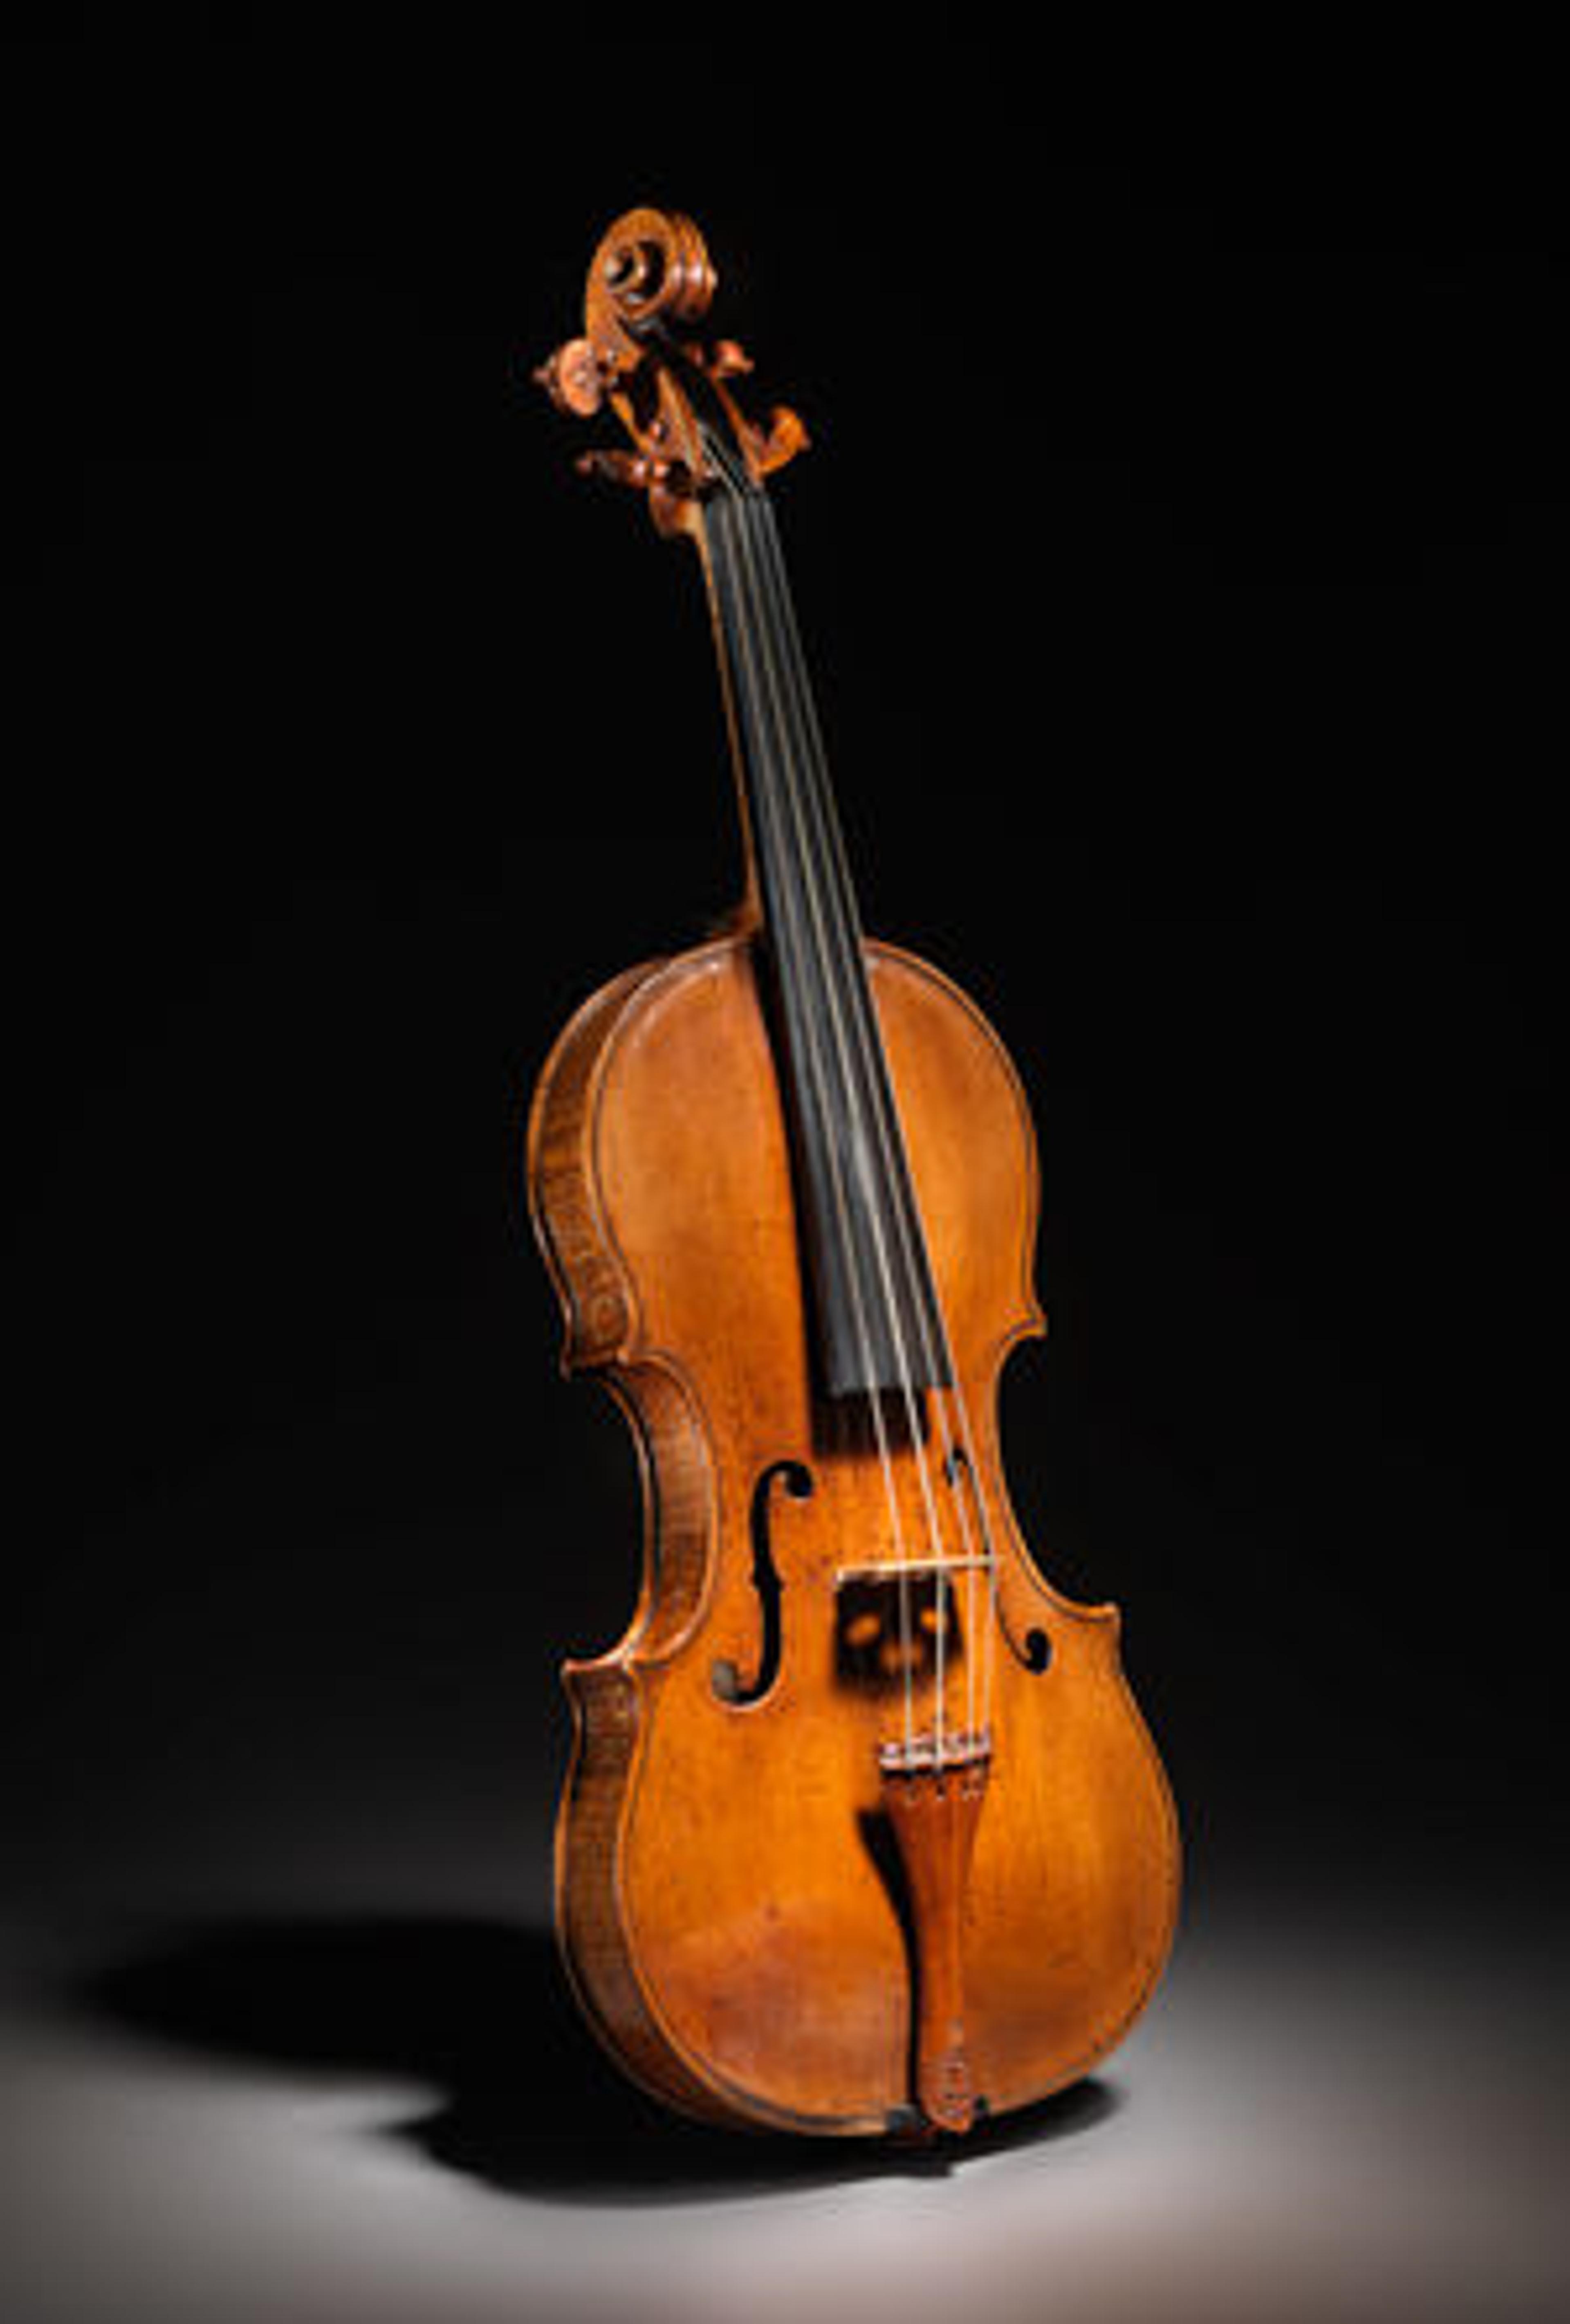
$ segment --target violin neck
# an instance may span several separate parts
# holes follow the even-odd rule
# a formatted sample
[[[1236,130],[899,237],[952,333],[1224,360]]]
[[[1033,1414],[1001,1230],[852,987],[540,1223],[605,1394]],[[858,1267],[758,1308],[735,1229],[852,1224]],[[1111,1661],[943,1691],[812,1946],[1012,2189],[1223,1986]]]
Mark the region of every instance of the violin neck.
[[[950,1360],[867,970],[860,925],[771,505],[761,487],[727,487],[704,503],[703,549],[740,779],[779,1075],[792,1136],[822,1383],[831,1396],[950,1386]]]

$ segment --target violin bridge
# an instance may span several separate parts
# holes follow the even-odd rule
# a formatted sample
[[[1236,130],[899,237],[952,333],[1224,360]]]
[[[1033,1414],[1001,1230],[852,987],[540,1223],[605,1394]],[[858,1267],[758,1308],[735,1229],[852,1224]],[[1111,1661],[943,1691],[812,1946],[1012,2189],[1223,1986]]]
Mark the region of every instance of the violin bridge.
[[[914,2095],[924,2118],[936,2128],[961,2135],[971,2128],[983,2101],[975,2088],[967,2040],[963,1983],[963,1916],[975,1834],[990,1767],[990,1744],[986,1735],[968,1731],[883,1745],[878,1752],[883,1803],[898,1845],[910,1903],[915,1997]]]
[[[840,1568],[835,1574],[835,1674],[842,1682],[889,1698],[913,1685],[928,1685],[941,1668],[952,1674],[963,1669],[969,1646],[962,1618],[976,1614],[978,1587],[974,1577],[987,1569],[985,1558],[924,1557],[869,1562]]]

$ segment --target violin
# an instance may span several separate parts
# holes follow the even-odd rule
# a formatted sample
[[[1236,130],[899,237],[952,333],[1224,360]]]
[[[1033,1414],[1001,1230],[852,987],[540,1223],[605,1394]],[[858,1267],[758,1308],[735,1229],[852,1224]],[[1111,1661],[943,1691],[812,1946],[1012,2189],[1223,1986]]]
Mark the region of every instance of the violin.
[[[527,1137],[530,1214],[565,1317],[563,1369],[599,1379],[628,1417],[639,1456],[646,1523],[643,1582],[627,1633],[606,1652],[564,1665],[574,1737],[555,1835],[556,1925],[569,1978],[590,2023],[628,2074],[673,2107],[711,2122],[816,2134],[937,2137],[1033,2102],[1084,2074],[1128,2031],[1159,1979],[1174,1929],[1180,1849],[1169,1784],[1122,1671],[1117,1609],[1071,1601],[1033,1563],[1009,1504],[998,1440],[997,1381],[1010,1350],[1046,1326],[1032,1285],[1039,1177],[1027,1100],[1004,1047],[976,1006],[937,968],[862,931],[767,481],[808,442],[792,410],[748,416],[742,349],[702,334],[717,279],[699,229],[685,217],[641,207],[617,218],[592,254],[583,330],[537,374],[566,414],[612,413],[629,441],[584,453],[578,466],[640,491],[660,531],[697,549],[718,654],[746,863],[743,900],[718,936],[614,976],[566,1024],[540,1073]]]

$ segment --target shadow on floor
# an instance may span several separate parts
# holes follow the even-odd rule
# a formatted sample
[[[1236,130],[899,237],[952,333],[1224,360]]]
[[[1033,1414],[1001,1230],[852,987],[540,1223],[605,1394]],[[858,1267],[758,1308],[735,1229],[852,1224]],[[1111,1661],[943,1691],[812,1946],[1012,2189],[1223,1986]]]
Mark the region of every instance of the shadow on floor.
[[[962,2148],[904,2149],[882,2144],[724,2133],[677,2118],[622,2080],[581,2021],[547,1931],[487,1921],[387,1916],[322,1920],[236,1920],[181,1928],[76,1980],[69,1999],[90,2016],[184,2049],[285,2069],[369,2073],[431,2083],[440,2097],[433,2110],[387,2128],[443,2166],[507,2191],[566,2200],[672,2202],[879,2176],[943,2173],[958,2154],[998,2151],[1080,2132],[1110,2116],[1119,2101],[1108,2084],[1090,2080],[976,2132]]]

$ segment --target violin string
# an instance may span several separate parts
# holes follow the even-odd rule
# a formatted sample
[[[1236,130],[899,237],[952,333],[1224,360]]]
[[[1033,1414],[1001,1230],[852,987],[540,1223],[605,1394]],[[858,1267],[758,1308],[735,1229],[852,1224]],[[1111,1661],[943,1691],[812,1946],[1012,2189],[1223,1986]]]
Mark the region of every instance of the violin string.
[[[708,559],[711,573],[731,617],[721,626],[735,640],[739,677],[753,711],[752,726],[760,749],[767,730],[769,690],[777,695],[777,678],[767,654],[763,625],[736,595],[737,584],[757,583],[746,541],[747,490],[730,467],[723,447],[703,431],[728,506],[735,512],[738,555],[733,567],[727,557]],[[896,1591],[905,1751],[908,1758],[914,1744],[914,1648],[907,1551],[893,1460],[881,1404],[875,1389],[867,1399],[899,1571]],[[859,1262],[851,1235],[842,1159],[835,1140],[829,1141],[832,1189],[845,1250],[858,1354],[869,1380],[874,1374],[873,1351]],[[830,1068],[808,1011],[804,1031],[805,1062],[817,1088],[819,1103],[828,1111]],[[776,729],[781,738],[777,759],[794,809],[794,786],[789,748],[779,724],[776,698]],[[799,853],[806,890],[812,898],[811,868]],[[775,804],[760,795],[757,805],[762,815],[773,815]],[[784,927],[777,933],[787,939],[797,932]]]
[[[792,808],[813,912],[831,1024],[848,1114],[876,1122],[865,1079],[858,1093],[857,1066],[868,1064],[854,1038],[857,1011],[842,1006],[843,986],[837,987],[831,922],[825,905],[821,872],[823,857],[821,821],[810,787],[810,765],[804,780],[798,738],[786,755]],[[875,1186],[864,1179],[862,1186],[888,1339],[895,1356],[897,1388],[932,1554],[933,1595],[941,1609],[947,1561],[905,1333],[896,1294],[890,1251]],[[943,1620],[935,1618],[932,1634],[933,1658],[933,1748],[938,1764],[942,1762],[946,1713],[944,1678],[946,1642]],[[804,732],[799,687],[791,687],[787,671],[776,671],[795,738]],[[764,504],[757,496],[746,503],[750,549],[756,550],[758,527],[751,518]],[[902,1657],[914,1685],[915,1657],[902,1637]],[[780,610],[772,586],[767,593],[777,634]],[[868,1388],[869,1402],[880,1411],[880,1387]],[[866,1167],[866,1148],[853,1140],[851,1149]]]
[[[870,1188],[869,1218],[896,1363],[907,1435],[932,1556],[933,1749],[938,1765],[943,1762],[946,1727],[947,1559],[905,1334],[895,1290],[890,1254]],[[881,1151],[885,1185],[893,1185],[892,1157],[877,1110],[877,1077],[866,1028],[856,1005],[842,1010],[836,998],[836,974],[840,991],[855,993],[848,962],[831,960],[836,936],[848,941],[846,927],[821,908],[819,932],[824,953],[825,976],[847,1099],[857,1102],[858,1082],[863,1117],[874,1130]],[[785,676],[792,701],[797,759],[804,772],[795,782],[795,805],[802,854],[818,881],[833,865],[827,847],[821,772],[812,763],[804,669],[787,656]],[[776,557],[767,567],[777,634],[784,640],[788,595]],[[752,530],[767,551],[773,547],[767,500],[759,493],[748,504],[756,513]],[[844,890],[835,891],[827,882],[843,913],[851,900]],[[914,1274],[908,1243],[904,1252],[907,1285]],[[901,1205],[891,1206],[897,1222]]]
[[[865,971],[859,927],[840,834],[829,807],[827,766],[777,534],[767,496],[757,493],[757,521],[804,745],[814,840],[840,913],[829,924],[841,944],[840,974],[849,982]],[[940,1383],[945,1368],[950,1379],[958,1379],[943,1333],[944,1368],[935,1360],[927,1301],[912,1302],[933,1401],[944,1441],[945,1467],[959,1526],[962,1567],[966,1573],[966,1729],[977,1731],[976,1555]],[[933,1582],[934,1748],[939,1765],[942,1762],[947,1717],[946,1680],[951,1582],[920,1418],[911,1389],[911,1365],[902,1342],[901,1357],[909,1427],[935,1561]],[[900,1132],[888,1115],[894,1102],[892,1089],[877,1065],[874,1023],[854,1008],[849,1013],[868,1114],[878,1144],[886,1182],[898,1185]],[[890,1206],[907,1283],[918,1277],[917,1227],[903,1198]],[[863,983],[871,1008],[870,987]]]
[[[980,1732],[989,1729],[993,1693],[994,1636],[997,1622],[997,1562],[980,1482],[973,1429],[941,1305],[935,1300],[933,1315],[916,1302],[916,1322],[930,1377],[941,1373],[930,1331],[935,1320],[943,1365],[950,1380],[965,1456],[961,1468],[941,1389],[933,1390],[933,1406],[943,1435],[946,1470],[951,1481],[967,1572],[966,1611],[970,1649],[967,1658],[967,1720],[971,1733],[978,1732],[976,1601],[977,1550],[966,1505],[973,1494],[991,1600],[982,1654]],[[803,706],[807,747],[826,782],[826,761],[776,529],[768,520],[768,503],[759,495],[764,520],[759,527],[772,570],[785,651],[794,669],[797,697]],[[841,900],[843,926],[856,935],[851,888],[841,833],[820,805],[821,840]],[[875,1125],[887,1164],[895,1130],[884,1115],[878,1077],[869,1062],[867,1079],[873,1094]],[[900,1204],[895,1204],[895,1222],[908,1268],[914,1268],[910,1222]],[[869,1028],[860,1028],[863,1042],[870,1040]]]
[[[776,664],[767,650],[767,633],[746,521],[751,480],[737,481],[729,477],[735,512],[739,574],[754,595],[746,635],[762,649],[756,663],[766,678],[768,693],[757,689],[759,711],[772,705],[776,743],[776,758],[791,817],[797,826],[795,853],[821,959],[824,959],[821,912],[813,883],[813,864],[801,831],[798,788]],[[867,1410],[877,1451],[899,1571],[896,1596],[904,1739],[908,1757],[914,1743],[914,1654],[907,1548],[896,1479],[881,1399],[875,1387],[867,1393]],[[874,1381],[876,1370],[868,1316],[862,1259],[851,1231],[842,1156],[838,1139],[829,1139],[835,1201],[856,1321],[859,1356],[867,1380]],[[809,1010],[805,1028],[821,1104],[827,1110],[830,1074],[828,1059]]]
[[[832,826],[825,799],[826,769],[777,543],[767,496],[748,481],[741,503],[749,549],[763,545],[762,575],[786,667],[773,670],[779,697],[789,705],[793,742],[785,753],[794,816],[846,1099],[853,1104],[859,1078],[863,1110],[880,1148],[886,1185],[896,1185],[895,1136],[883,1111],[891,1100],[878,1073],[872,1029],[855,1007],[842,1011],[836,990],[832,936],[860,950],[852,898],[841,852],[837,867]],[[937,1765],[943,1764],[946,1720],[947,1558],[910,1360],[877,1204],[872,1200],[868,1214],[914,1466],[933,1554],[934,1655],[933,1748]],[[915,1278],[915,1256],[902,1202],[892,1206],[909,1284]],[[838,929],[825,908],[818,884],[823,873],[841,917]],[[933,1354],[921,1300],[914,1302],[931,1372]],[[974,1669],[967,1662],[968,1718],[974,1727]],[[838,966],[843,990],[854,992],[843,957]],[[974,1621],[974,1567],[969,1567],[973,1587],[966,1619]]]
[[[855,1094],[848,1069],[849,1055],[830,968],[830,954],[810,829],[804,816],[795,739],[800,730],[799,705],[791,704],[779,665],[768,648],[769,626],[760,619],[757,628],[782,747],[778,755],[797,841],[796,853],[810,911],[848,1111],[853,1107]],[[907,1424],[914,1443],[920,1447],[919,1424],[910,1384],[908,1354],[904,1342],[876,1202],[867,1213],[884,1297],[886,1318],[905,1399]],[[729,460],[724,463],[738,510],[742,567],[760,611],[767,606],[748,512],[761,499],[749,477],[739,482]],[[901,1658],[906,1700],[907,1749],[914,1735],[911,1710],[914,1661],[910,1633],[908,1572],[900,1576]],[[886,1453],[887,1436],[870,1348],[863,1332],[862,1347],[869,1410],[882,1453]],[[842,1181],[836,1180],[842,1230],[847,1232],[846,1258],[862,1315],[856,1248],[849,1237]],[[904,1568],[909,1556],[896,1500],[891,1505],[895,1522],[896,1562]],[[934,1546],[941,1554],[941,1540],[934,1535]],[[929,1504],[929,1525],[936,1517]]]

